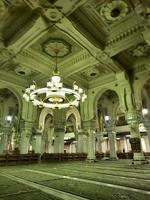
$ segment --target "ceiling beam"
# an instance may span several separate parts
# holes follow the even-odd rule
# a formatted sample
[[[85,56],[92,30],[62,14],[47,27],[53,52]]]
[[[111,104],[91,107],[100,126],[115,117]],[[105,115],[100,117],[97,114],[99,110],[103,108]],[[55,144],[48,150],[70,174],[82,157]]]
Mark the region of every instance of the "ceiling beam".
[[[20,77],[10,73],[0,70],[0,80],[5,82],[9,82],[9,83],[17,86],[18,87],[25,88],[28,84],[28,82],[24,79]]]
[[[123,70],[123,69],[118,63],[114,63],[114,61],[110,58],[108,54],[107,54],[102,50],[91,43],[83,34],[78,31],[68,19],[64,17],[61,21],[61,23],[56,23],[56,27],[61,31],[64,33],[80,46],[84,49],[87,50],[90,55],[96,60],[101,63],[106,65],[106,67],[110,68],[111,65],[111,71],[115,73],[115,72]]]

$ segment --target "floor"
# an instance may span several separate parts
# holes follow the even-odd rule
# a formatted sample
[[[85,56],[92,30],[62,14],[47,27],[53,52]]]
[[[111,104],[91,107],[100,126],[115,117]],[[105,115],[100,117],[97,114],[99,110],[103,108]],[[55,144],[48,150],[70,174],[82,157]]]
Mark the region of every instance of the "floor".
[[[54,163],[36,164],[30,165],[14,166],[0,167],[0,200],[69,200],[83,200],[87,199],[96,200],[146,200],[150,199],[150,164],[144,165],[139,165],[135,166],[130,164],[131,162],[127,160],[121,160],[117,161],[100,161],[95,163],[83,162],[77,162]]]

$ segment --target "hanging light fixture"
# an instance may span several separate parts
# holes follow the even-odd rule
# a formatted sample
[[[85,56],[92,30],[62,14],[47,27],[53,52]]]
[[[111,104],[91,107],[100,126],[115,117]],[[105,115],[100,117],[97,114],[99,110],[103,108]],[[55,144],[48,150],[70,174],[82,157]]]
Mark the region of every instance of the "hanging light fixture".
[[[73,87],[73,89],[63,87],[63,83],[61,80],[61,76],[60,78],[59,73],[57,65],[57,57],[59,50],[55,49],[56,57],[56,64],[55,68],[53,72],[53,76],[51,77],[51,81],[48,81],[46,87],[42,88],[37,88],[35,82],[29,87],[25,89],[25,94],[24,92],[23,97],[26,101],[30,101],[36,106],[50,108],[54,109],[57,108],[61,109],[62,108],[67,108],[73,106],[78,106],[80,101],[84,102],[84,101],[87,97],[82,88],[79,88],[74,82]]]

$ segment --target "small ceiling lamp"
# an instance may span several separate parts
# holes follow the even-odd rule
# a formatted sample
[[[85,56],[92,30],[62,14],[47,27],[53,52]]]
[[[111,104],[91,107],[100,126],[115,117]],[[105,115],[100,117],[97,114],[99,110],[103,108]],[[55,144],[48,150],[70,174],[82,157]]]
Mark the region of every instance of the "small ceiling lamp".
[[[147,115],[148,113],[148,109],[147,108],[143,108],[142,111],[142,112],[143,115]]]
[[[54,109],[57,108],[61,109],[62,108],[67,108],[73,106],[78,106],[80,101],[84,102],[84,101],[87,97],[82,88],[79,88],[74,82],[73,87],[73,89],[63,87],[63,84],[59,75],[59,72],[57,66],[57,59],[59,51],[58,49],[55,49],[56,57],[56,64],[55,68],[53,72],[53,76],[52,76],[50,81],[48,81],[46,87],[42,88],[38,88],[37,89],[35,81],[29,88],[26,88],[24,95],[23,93],[23,97],[26,101],[30,101],[36,106],[50,108]]]

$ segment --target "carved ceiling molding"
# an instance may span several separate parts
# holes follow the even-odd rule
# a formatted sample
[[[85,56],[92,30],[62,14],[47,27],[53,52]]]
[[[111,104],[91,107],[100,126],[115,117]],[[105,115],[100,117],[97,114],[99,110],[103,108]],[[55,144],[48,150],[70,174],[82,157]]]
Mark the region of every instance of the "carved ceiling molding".
[[[90,81],[91,80],[94,78],[98,78],[96,77],[100,76],[100,73],[98,69],[94,67],[89,69],[88,69],[83,72],[80,73],[86,78],[86,79]]]
[[[2,27],[3,30],[2,30],[4,38],[8,46],[12,41],[16,41],[19,38],[26,32],[33,27],[36,22],[36,21],[40,16],[40,15],[39,11],[35,10],[32,12],[26,7],[24,8],[16,8],[16,13],[18,12],[19,13],[19,10],[23,12],[24,14],[20,15],[22,16],[20,18],[18,13],[18,17],[17,18],[17,14],[13,16],[11,16],[11,11],[8,10],[7,17],[9,17],[9,21],[7,22],[7,26]],[[13,19],[16,22],[14,23],[13,24]],[[9,26],[9,30],[8,28]]]
[[[43,51],[48,55],[52,57],[56,57],[56,51],[58,51],[57,56],[58,57],[64,57],[70,54],[71,54],[72,50],[72,45],[66,41],[62,39],[56,38],[52,38],[54,39],[49,39],[45,42],[42,45]]]
[[[112,73],[109,74],[103,77],[99,77],[96,79],[91,80],[89,85],[89,89],[95,88],[98,87],[96,88],[101,87],[106,87],[104,86],[108,87],[111,86],[112,87],[113,85],[114,87],[117,82],[114,74]]]
[[[136,70],[137,72],[139,68],[141,70],[139,71],[146,70],[150,67],[148,67],[150,63],[150,58],[137,58],[139,59],[135,59],[137,60],[135,61],[133,66],[132,66],[135,73],[136,73]]]
[[[126,2],[122,0],[115,0],[109,3],[105,3],[101,5],[100,4],[100,8],[99,12],[101,16],[102,16],[104,20],[110,24],[115,22],[118,21],[122,20],[129,12],[129,8]]]
[[[72,24],[68,19],[64,18],[61,23],[57,24],[57,26],[59,29],[67,34],[68,34],[68,36],[80,46],[86,50],[98,61],[103,64],[106,64],[106,67],[108,67],[113,71],[111,72],[119,71],[121,70],[121,66],[117,63],[112,60],[108,54],[99,48],[94,45],[94,44],[87,40],[87,38],[76,29],[75,28]]]
[[[70,57],[66,60],[61,62],[60,65],[59,69],[61,76],[68,79],[71,75],[71,78],[72,80],[75,76],[74,81],[78,79],[80,79],[81,85],[82,85],[87,88],[88,82],[78,75],[75,74],[81,70],[81,69],[85,69],[92,65],[92,64],[96,64],[99,62],[93,58],[87,51],[84,50],[80,52],[71,57]],[[29,68],[34,71],[34,69],[37,69],[42,75],[35,75],[33,79],[38,80],[42,83],[42,81],[46,79],[44,78],[43,80],[43,76],[43,75],[46,76],[49,78],[54,66],[54,64],[53,62],[50,66],[47,61],[50,61],[50,59],[46,59],[46,57],[38,53],[34,50],[30,49],[31,50],[26,50],[21,53],[22,54],[23,54],[22,58],[19,60],[18,58],[17,60],[20,64],[27,68]],[[69,83],[71,83],[71,79],[70,81]]]
[[[136,12],[137,13],[143,16],[145,16],[149,14],[150,12],[150,1],[146,0],[131,0],[133,6]]]
[[[0,70],[0,80],[7,83],[12,84],[17,86],[15,87],[25,88],[27,85],[28,84],[26,80],[20,77],[15,75],[15,74],[10,73]]]
[[[148,69],[147,70],[147,65],[143,64],[143,65],[136,66],[136,69],[134,66],[134,73],[135,75],[139,73],[145,73]]]
[[[148,65],[145,65],[146,69],[150,72],[150,64],[146,64]]]
[[[30,48],[29,48],[25,50],[20,53],[20,55],[24,56],[25,58],[29,58],[33,59],[33,61],[37,62],[46,66],[47,67],[48,67],[55,64],[52,60],[45,56],[44,56],[38,52]]]
[[[32,74],[32,70],[26,67],[21,66],[17,66],[15,69],[15,73],[20,76],[25,77],[26,77]]]
[[[12,65],[13,67],[14,63],[15,53],[14,52],[9,50],[10,49],[2,48],[0,52],[0,69],[8,70],[8,65]]]
[[[115,37],[110,39],[110,40],[107,41],[107,45],[106,46],[110,48],[111,45],[112,47],[115,43],[119,42],[127,37],[129,37],[135,33],[139,32],[143,33],[142,32],[144,29],[144,24],[140,23],[141,24],[136,24],[131,27],[125,31],[117,35],[117,33]]]
[[[6,7],[3,1],[1,0],[0,3],[0,18],[4,15],[6,11]]]
[[[146,44],[139,44],[131,50],[129,51],[130,55],[131,55],[136,58],[140,58],[138,57],[143,58],[141,57],[146,58],[150,57],[150,46],[149,45],[145,43]]]
[[[95,65],[93,65],[86,69],[78,73],[79,76],[79,74],[82,75],[84,77],[85,77],[86,80],[90,81],[101,76],[101,77],[107,75],[109,73],[111,73],[111,70],[108,70],[108,68],[106,68],[102,65],[98,63]]]

